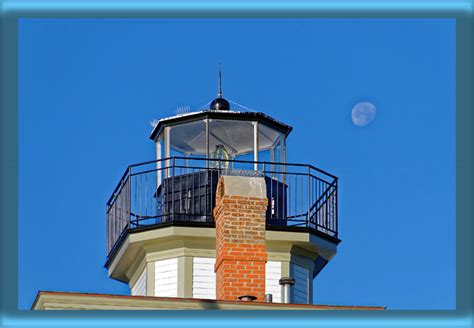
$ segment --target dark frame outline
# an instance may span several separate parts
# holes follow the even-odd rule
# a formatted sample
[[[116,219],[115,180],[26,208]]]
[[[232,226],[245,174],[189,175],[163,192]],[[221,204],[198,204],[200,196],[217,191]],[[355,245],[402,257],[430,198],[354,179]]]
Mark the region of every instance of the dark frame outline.
[[[203,313],[187,312],[185,316],[180,315],[182,325],[188,325],[198,319],[208,319],[207,325],[221,325],[224,320],[233,319],[239,325],[264,319],[266,324],[273,325],[289,317],[293,325],[307,321],[336,324],[340,326],[350,326],[364,324],[383,327],[385,322],[392,326],[428,326],[432,323],[439,327],[472,327],[473,296],[472,283],[473,244],[470,240],[474,226],[471,222],[473,209],[470,203],[473,197],[472,189],[473,183],[472,164],[473,136],[471,132],[473,117],[470,111],[473,74],[471,40],[473,34],[472,1],[460,1],[446,3],[433,1],[429,3],[392,2],[383,4],[377,3],[337,3],[246,3],[214,4],[204,3],[113,3],[105,4],[67,3],[61,2],[50,4],[34,2],[26,4],[4,3],[2,9],[2,69],[3,75],[1,91],[2,107],[0,124],[2,133],[1,199],[0,208],[2,218],[1,222],[2,246],[1,253],[3,266],[1,280],[2,300],[2,323],[7,326],[19,324],[35,326],[35,322],[43,325],[51,320],[51,324],[66,325],[89,325],[90,321],[81,322],[80,318],[94,319],[96,325],[114,325],[128,319],[130,326],[140,326],[139,320],[160,320],[164,323],[179,325],[177,315],[172,313],[128,312],[118,312],[34,313],[17,310],[18,297],[16,284],[11,282],[17,281],[18,254],[17,243],[18,223],[10,218],[18,218],[18,162],[17,69],[17,56],[18,20],[22,18],[43,17],[111,17],[115,18],[128,17],[290,17],[387,18],[456,18],[456,137],[456,183],[457,251],[456,256],[457,270],[456,274],[457,282],[456,291],[457,307],[456,311],[388,311],[383,313],[353,312],[337,312],[337,319],[332,312],[318,312],[317,316],[307,313],[297,313],[297,317],[286,313],[273,313],[271,318],[263,312]]]

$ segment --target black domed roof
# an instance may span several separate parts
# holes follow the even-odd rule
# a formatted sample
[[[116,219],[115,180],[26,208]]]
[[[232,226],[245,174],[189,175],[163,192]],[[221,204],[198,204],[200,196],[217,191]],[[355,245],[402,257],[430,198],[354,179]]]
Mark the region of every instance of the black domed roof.
[[[216,98],[211,102],[210,107],[211,110],[222,110],[226,111],[230,110],[230,105],[228,101],[222,97],[221,98],[220,96]]]

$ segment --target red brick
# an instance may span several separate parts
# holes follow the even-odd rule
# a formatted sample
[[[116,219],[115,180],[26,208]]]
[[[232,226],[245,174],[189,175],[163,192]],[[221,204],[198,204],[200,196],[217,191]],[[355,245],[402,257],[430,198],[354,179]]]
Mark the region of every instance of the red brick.
[[[265,243],[265,214],[268,203],[267,198],[222,195],[222,180],[219,180],[214,217],[216,224],[216,262],[215,266],[217,299],[226,300],[236,300],[239,295],[250,294],[256,296],[258,301],[263,301],[265,290],[265,265],[267,258]]]

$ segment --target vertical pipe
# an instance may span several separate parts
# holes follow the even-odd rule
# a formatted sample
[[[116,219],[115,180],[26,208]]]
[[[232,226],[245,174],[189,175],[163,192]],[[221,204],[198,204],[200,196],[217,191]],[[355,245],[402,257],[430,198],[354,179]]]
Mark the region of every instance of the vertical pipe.
[[[269,293],[265,294],[265,302],[268,303],[272,303],[273,301],[273,295]]]
[[[290,304],[289,303],[291,302],[290,297],[290,285],[288,284],[284,285],[283,286],[283,298],[282,303]]]
[[[295,279],[290,277],[282,277],[279,281],[279,285],[281,285],[282,301],[282,303],[287,303],[285,304],[291,303],[291,286],[295,284]]]
[[[258,169],[258,161],[259,143],[259,139],[258,132],[259,134],[258,126],[258,122],[255,122],[253,123],[254,127],[254,166],[254,170],[257,171]]]

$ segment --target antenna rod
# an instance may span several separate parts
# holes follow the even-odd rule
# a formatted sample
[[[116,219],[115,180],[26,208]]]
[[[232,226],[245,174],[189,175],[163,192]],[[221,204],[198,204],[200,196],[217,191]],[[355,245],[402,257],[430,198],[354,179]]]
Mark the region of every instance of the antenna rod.
[[[219,63],[219,90],[218,97],[222,97],[222,84],[221,69],[221,63]]]

